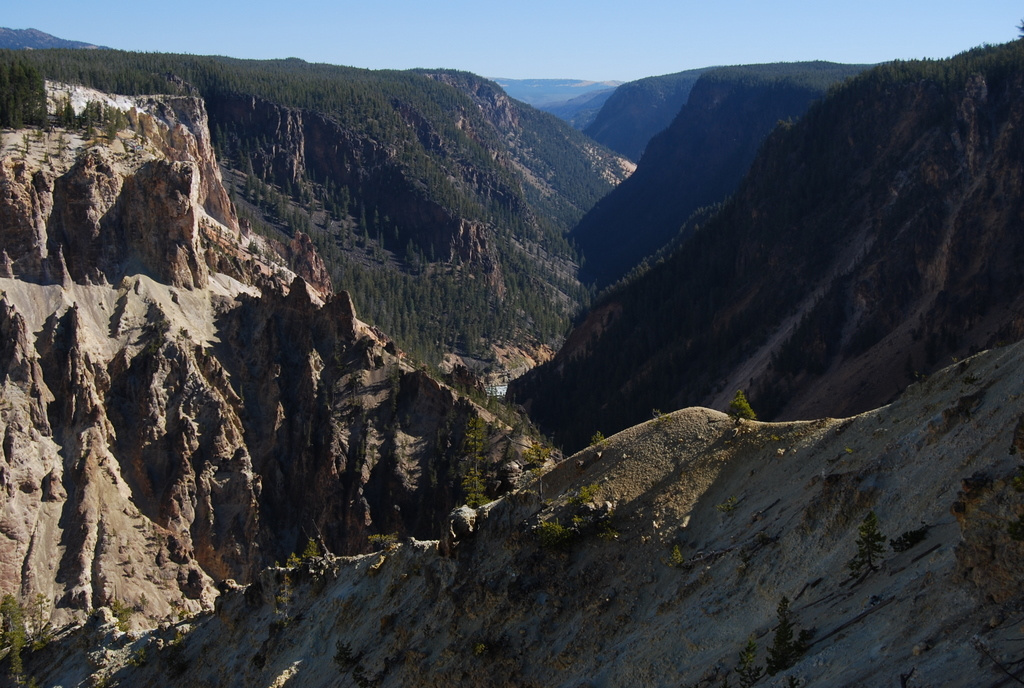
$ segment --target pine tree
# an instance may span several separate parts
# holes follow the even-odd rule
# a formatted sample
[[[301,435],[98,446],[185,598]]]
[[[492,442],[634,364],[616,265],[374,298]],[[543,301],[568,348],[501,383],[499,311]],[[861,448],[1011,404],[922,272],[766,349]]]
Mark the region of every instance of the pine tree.
[[[316,541],[311,537],[307,539],[307,543],[301,557],[302,561],[307,561],[318,558],[322,555],[320,548]]]
[[[810,633],[805,630],[800,631],[796,639],[794,639],[794,631],[795,627],[791,619],[790,602],[787,597],[783,596],[777,608],[778,624],[775,631],[772,644],[768,651],[766,666],[768,674],[772,676],[794,665],[807,650]]]
[[[467,506],[476,507],[486,503],[486,486],[483,475],[483,465],[486,459],[486,449],[487,429],[486,424],[482,418],[475,416],[467,424],[464,446],[469,465],[462,481],[462,486]]]
[[[32,613],[32,650],[43,648],[52,638],[52,629],[47,616],[48,598],[42,593],[37,593],[33,601],[31,609]]]
[[[757,653],[757,645],[753,633],[748,639],[746,646],[739,654],[739,663],[735,669],[739,677],[739,684],[740,688],[749,688],[755,684],[764,674],[764,668],[755,664]]]
[[[735,419],[757,420],[756,414],[750,405],[743,391],[738,389],[735,395],[729,406],[730,410],[730,415]]]
[[[857,553],[848,563],[848,567],[854,575],[859,575],[866,566],[870,573],[878,570],[877,560],[881,557],[885,550],[886,537],[879,531],[877,518],[873,510],[864,519],[858,529],[859,535],[856,543],[857,547]]]
[[[0,643],[10,647],[8,656],[11,676],[20,680],[23,670],[21,651],[27,641],[27,633],[24,621],[24,612],[18,600],[12,595],[8,594],[0,602],[0,623],[2,623],[2,630],[0,630]]]

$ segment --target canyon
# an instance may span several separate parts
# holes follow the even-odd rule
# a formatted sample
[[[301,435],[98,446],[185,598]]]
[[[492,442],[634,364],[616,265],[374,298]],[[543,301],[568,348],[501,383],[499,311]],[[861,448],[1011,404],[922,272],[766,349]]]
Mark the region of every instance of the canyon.
[[[600,190],[618,185],[631,165],[472,75],[444,70],[378,75],[286,59],[265,66],[279,87],[344,73],[349,90],[332,111],[298,103],[337,96],[335,91],[297,88],[276,98],[228,92],[257,69],[225,58],[142,56],[121,63],[138,81],[126,94],[49,80],[46,125],[4,131],[0,147],[0,560],[0,682],[54,686],[447,686],[1010,685],[1020,671],[1024,418],[1018,121],[1022,118],[1023,48],[1012,44],[978,49],[941,63],[885,64],[833,89],[801,118],[775,125],[731,199],[689,217],[677,242],[595,299],[552,358],[510,384],[518,406],[487,397],[474,354],[482,341],[508,371],[530,369],[553,351],[539,315],[582,299],[566,232]],[[373,286],[396,275],[473,288],[433,293],[439,322],[480,296],[481,313],[522,323],[517,343],[489,339],[494,330],[429,335],[445,353],[445,374],[423,363],[362,311],[403,312]],[[743,388],[763,420],[723,412]],[[674,135],[652,139],[653,155],[673,168]],[[198,81],[138,67],[173,63]],[[694,84],[697,104],[729,93]],[[401,259],[385,230],[411,247]],[[339,287],[341,279],[360,284],[362,297]],[[542,263],[544,275],[515,267]]]
[[[161,619],[173,610],[210,609],[219,581],[251,582],[264,567],[302,548],[310,538],[337,553],[359,553],[373,534],[430,536],[456,504],[461,444],[468,419],[481,417],[494,424],[489,448],[513,474],[520,454],[504,448],[527,441],[478,402],[448,387],[407,360],[388,337],[359,320],[348,293],[333,293],[321,259],[303,234],[286,245],[254,234],[235,215],[213,153],[203,100],[192,97],[115,98],[94,92],[85,95],[124,107],[130,125],[113,140],[86,140],[67,130],[26,137],[10,135],[1,166],[4,276],[0,277],[0,330],[4,332],[2,413],[4,456],[0,585],[27,598],[43,595],[51,623],[64,624],[112,603],[136,607],[144,618]],[[53,87],[51,98],[66,97],[66,87]]]

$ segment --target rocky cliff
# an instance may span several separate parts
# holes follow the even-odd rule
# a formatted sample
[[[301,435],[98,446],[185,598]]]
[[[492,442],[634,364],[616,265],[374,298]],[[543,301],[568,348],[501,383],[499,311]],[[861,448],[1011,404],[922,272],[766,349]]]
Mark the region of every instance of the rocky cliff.
[[[64,272],[71,280],[82,283],[115,283],[126,270],[139,268],[159,280],[183,288],[205,287],[209,278],[200,235],[226,235],[237,245],[241,240],[238,223],[224,188],[210,142],[205,110],[200,99],[167,97],[111,100],[109,107],[123,107],[131,121],[132,135],[111,140],[104,146],[88,146],[73,132],[48,133],[19,156],[7,153],[0,173],[4,190],[4,249],[8,276],[45,282],[61,279]],[[110,98],[81,88],[53,85],[49,100],[90,98],[99,104]],[[75,154],[70,147],[80,143]]]
[[[115,134],[85,138],[76,130],[5,133],[0,169],[0,241],[4,258],[0,289],[0,433],[3,443],[0,489],[0,592],[37,605],[39,620],[64,625],[103,605],[139,611],[135,624],[210,607],[225,579],[250,583],[265,566],[303,549],[310,540],[335,553],[365,552],[371,535],[436,537],[448,512],[462,496],[467,420],[480,416],[494,427],[480,452],[503,466],[484,470],[488,493],[506,489],[520,459],[507,426],[487,410],[415,368],[385,335],[361,322],[348,293],[333,294],[327,270],[307,236],[298,233],[287,245],[252,233],[237,218],[220,179],[202,100],[186,97],[121,97],[89,91],[86,98],[122,112],[127,125]],[[61,86],[55,99],[78,92]]]
[[[715,411],[695,407],[664,415],[584,450],[496,503],[453,513],[450,531],[442,541],[407,540],[357,557],[310,557],[289,567],[267,568],[246,587],[219,597],[215,610],[142,634],[121,632],[107,609],[27,659],[26,671],[46,684],[81,685],[99,681],[122,685],[381,686],[724,686],[750,680],[754,667],[774,669],[752,685],[831,685],[977,686],[1009,684],[1019,673],[1021,472],[1024,348],[1018,344],[969,358],[910,388],[895,404],[851,418],[782,423],[739,422]],[[872,563],[853,570],[870,514],[878,524]],[[753,660],[742,673],[741,653],[753,642]],[[789,601],[783,630],[779,606]]]

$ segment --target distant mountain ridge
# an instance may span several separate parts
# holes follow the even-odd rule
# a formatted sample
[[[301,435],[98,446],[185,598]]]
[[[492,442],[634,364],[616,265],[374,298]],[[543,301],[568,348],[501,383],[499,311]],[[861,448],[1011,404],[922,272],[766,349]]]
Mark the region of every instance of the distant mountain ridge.
[[[592,81],[568,79],[510,79],[500,78],[494,80],[513,98],[555,115],[575,128],[582,131],[591,123],[607,100],[622,82],[614,81]]]
[[[27,49],[52,49],[56,48],[69,49],[108,49],[104,47],[85,42],[62,39],[32,28],[26,29],[13,29],[0,27],[0,49],[22,50]]]
[[[594,81],[574,79],[524,79],[492,78],[491,80],[500,85],[510,97],[542,109],[566,103],[581,96],[615,89],[623,83],[618,81]]]
[[[609,89],[585,94],[561,104],[551,105],[541,108],[567,122],[576,129],[583,130],[593,121],[608,98],[616,91],[613,87]]]
[[[723,201],[738,186],[763,141],[779,121],[799,118],[813,101],[821,97],[830,86],[863,70],[864,66],[817,62],[800,62],[715,68],[701,72],[686,101],[668,127],[650,140],[634,174],[597,203],[571,232],[585,260],[581,270],[581,281],[604,288],[672,240],[695,210]]]
[[[634,161],[638,161],[651,138],[670,124],[689,97],[690,92],[697,80],[708,68],[702,68],[671,74],[644,78],[621,85],[602,107],[593,121],[583,130],[588,136]]]

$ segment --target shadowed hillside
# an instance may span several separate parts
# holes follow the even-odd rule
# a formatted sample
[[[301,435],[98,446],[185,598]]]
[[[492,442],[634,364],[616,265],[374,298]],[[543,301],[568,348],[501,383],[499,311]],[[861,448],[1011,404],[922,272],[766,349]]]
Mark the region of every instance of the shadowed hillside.
[[[580,273],[582,282],[602,288],[618,280],[637,264],[674,240],[683,240],[679,230],[694,211],[723,201],[740,183],[766,136],[782,121],[795,120],[832,85],[863,70],[862,66],[814,62],[742,66],[707,70],[699,76],[686,102],[666,129],[652,138],[633,175],[606,196],[582,218],[571,234],[584,259]]]
[[[701,402],[722,409],[737,389],[744,389],[765,418],[789,418],[848,415],[884,403],[916,377],[958,356],[1024,335],[1024,304],[1021,300],[1021,206],[1019,124],[1024,114],[1024,49],[1017,43],[968,52],[948,61],[886,64],[845,83],[797,123],[779,128],[769,138],[734,197],[673,254],[598,303],[570,337],[556,359],[512,387],[514,396],[570,447],[578,447],[596,430],[613,431],[649,417],[652,408],[669,409]]]
[[[852,418],[783,423],[736,422],[718,411],[683,409],[629,429],[581,452],[500,501],[453,513],[450,533],[439,542],[406,540],[359,557],[314,556],[269,569],[246,588],[227,587],[215,610],[141,634],[122,634],[108,610],[28,660],[27,671],[47,684],[78,685],[89,677],[138,686],[274,685],[475,686],[735,686],[768,668],[755,685],[893,686],[900,675],[921,686],[1008,685],[1005,672],[1016,665],[1020,622],[1020,483],[1022,349],[1018,344],[964,361],[912,388],[894,405]],[[866,549],[862,528],[869,514],[875,516],[870,563],[851,570]],[[753,642],[751,660],[742,672],[741,654]],[[99,667],[85,648],[103,656]],[[779,608],[787,600],[784,631]]]
[[[704,69],[696,69],[673,74],[645,78],[623,84],[610,96],[592,122],[583,130],[591,138],[633,160],[639,161],[650,139],[669,125],[687,101],[691,90]]]

